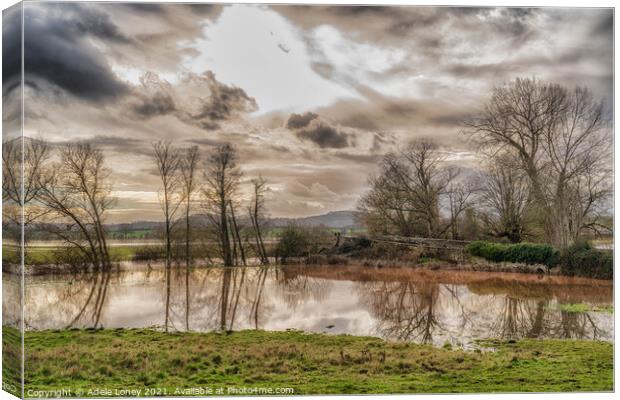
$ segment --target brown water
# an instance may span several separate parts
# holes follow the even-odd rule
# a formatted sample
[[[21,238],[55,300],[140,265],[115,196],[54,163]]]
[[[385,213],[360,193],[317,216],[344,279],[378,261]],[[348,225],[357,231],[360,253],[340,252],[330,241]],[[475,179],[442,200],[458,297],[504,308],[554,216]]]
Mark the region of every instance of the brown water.
[[[270,268],[198,269],[187,274],[183,268],[172,270],[168,282],[164,269],[146,270],[142,264],[134,264],[130,272],[73,276],[48,276],[28,277],[26,288],[26,329],[52,329],[96,327],[115,328],[164,327],[167,323],[169,330],[190,330],[195,331],[255,329],[276,330],[296,329],[312,332],[344,333],[442,345],[447,342],[468,347],[478,338],[568,338],[613,340],[613,315],[603,312],[572,313],[560,310],[562,304],[585,303],[597,306],[613,305],[613,290],[611,281],[501,273],[438,271],[424,271],[401,268],[380,268],[327,266]],[[16,320],[6,302],[3,306],[5,323]],[[15,289],[9,277],[4,276],[5,294]]]

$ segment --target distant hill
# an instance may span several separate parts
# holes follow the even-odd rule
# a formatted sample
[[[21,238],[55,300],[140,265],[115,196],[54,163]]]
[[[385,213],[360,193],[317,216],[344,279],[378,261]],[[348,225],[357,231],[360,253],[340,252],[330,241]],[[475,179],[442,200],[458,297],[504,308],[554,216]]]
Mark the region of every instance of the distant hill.
[[[314,216],[295,218],[273,218],[269,219],[269,225],[273,227],[283,227],[292,224],[308,227],[317,227],[322,226],[332,228],[358,228],[362,226],[357,220],[358,212],[354,211],[336,211]],[[163,222],[145,221],[137,221],[132,223],[114,224],[109,224],[105,227],[111,232],[142,230],[152,230],[163,226]],[[206,222],[206,217],[203,215],[193,215],[191,219],[195,222]],[[239,223],[245,223],[244,219],[240,218]]]
[[[357,219],[359,213],[355,211],[333,211],[325,214],[307,217],[297,218],[273,218],[270,220],[271,226],[278,227],[286,226],[292,224],[309,227],[315,227],[322,226],[332,228],[354,228],[361,227],[361,225]]]
[[[122,231],[145,230],[152,230],[163,226],[163,222],[155,221],[136,221],[131,223],[111,224],[107,224],[106,227],[110,232]]]

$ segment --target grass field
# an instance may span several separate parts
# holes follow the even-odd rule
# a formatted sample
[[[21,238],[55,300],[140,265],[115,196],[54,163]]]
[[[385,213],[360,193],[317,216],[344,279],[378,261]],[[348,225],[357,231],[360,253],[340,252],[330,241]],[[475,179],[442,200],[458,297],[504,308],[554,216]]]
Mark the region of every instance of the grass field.
[[[613,353],[611,343],[594,341],[558,340],[485,341],[480,343],[483,349],[492,351],[466,351],[449,347],[439,348],[423,345],[387,342],[376,338],[341,335],[307,334],[295,331],[281,332],[245,331],[230,333],[165,333],[142,329],[120,330],[72,330],[27,332],[26,337],[26,391],[70,390],[71,394],[89,397],[97,394],[89,391],[95,388],[109,389],[108,396],[118,395],[129,388],[139,395],[192,395],[191,388],[222,388],[227,395],[229,388],[292,388],[293,394],[511,392],[613,391]]]
[[[45,247],[27,247],[25,257],[25,263],[29,265],[55,264],[58,260],[57,256],[58,252],[67,251],[67,250],[61,248]],[[139,247],[133,246],[114,246],[109,248],[110,255],[114,261],[127,261],[133,259]],[[3,248],[3,261],[16,263],[19,258],[18,248],[4,245]]]

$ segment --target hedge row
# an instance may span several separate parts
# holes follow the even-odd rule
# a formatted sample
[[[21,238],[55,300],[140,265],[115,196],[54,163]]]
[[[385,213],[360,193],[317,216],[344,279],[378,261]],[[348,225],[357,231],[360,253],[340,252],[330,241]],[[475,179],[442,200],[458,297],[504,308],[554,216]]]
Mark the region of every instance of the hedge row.
[[[562,274],[572,276],[581,276],[602,279],[613,279],[613,252],[594,249],[587,243],[577,243],[562,251],[557,251],[549,245],[528,243],[512,244],[505,244],[482,241],[475,241],[467,245],[466,250],[470,255],[481,257],[494,262],[512,262],[532,264],[542,264],[552,267],[560,266]]]
[[[601,279],[613,279],[613,251],[598,250],[593,248],[588,243],[578,243],[559,253],[559,261],[563,275],[576,276],[583,276]]]
[[[516,244],[505,244],[482,241],[474,241],[467,245],[466,250],[471,255],[481,257],[494,262],[511,262],[533,264],[542,264],[549,265],[555,261],[556,253],[552,246],[541,244],[524,243]]]

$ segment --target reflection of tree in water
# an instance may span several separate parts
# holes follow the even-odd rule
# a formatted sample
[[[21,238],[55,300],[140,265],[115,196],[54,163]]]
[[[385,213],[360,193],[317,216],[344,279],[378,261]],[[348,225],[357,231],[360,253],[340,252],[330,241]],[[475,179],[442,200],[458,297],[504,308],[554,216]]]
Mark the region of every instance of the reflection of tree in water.
[[[495,302],[500,303],[499,312],[492,326],[492,333],[501,338],[563,338],[586,339],[599,339],[603,333],[589,313],[573,313],[555,309],[560,305],[552,305],[550,301],[545,299],[531,300],[516,298],[508,296],[493,296]]]
[[[433,341],[433,333],[440,327],[437,315],[437,305],[439,298],[440,289],[438,284],[434,283],[390,282],[364,282],[360,284],[360,299],[369,306],[371,311],[378,320],[377,331],[384,337],[397,340],[413,340],[423,343],[429,343]]]
[[[193,271],[189,280],[190,284],[186,286],[185,271],[172,274],[173,287],[179,290],[172,290],[170,304],[171,328],[175,330],[184,329],[233,331],[238,326],[259,328],[261,319],[270,308],[265,302],[265,289],[268,276],[273,273],[273,268],[266,266],[258,268],[250,267],[216,268]],[[182,324],[174,323],[182,320]]]
[[[366,305],[377,320],[376,330],[381,336],[395,340],[411,340],[423,343],[429,343],[447,333],[460,341],[473,334],[474,337],[494,337],[506,339],[533,338],[554,338],[599,339],[608,335],[597,326],[597,320],[589,313],[571,313],[558,310],[559,306],[555,301],[544,298],[526,299],[500,293],[473,296],[464,285],[446,285],[435,283],[405,282],[361,282],[359,288],[360,299]],[[448,331],[457,326],[457,332]]]
[[[352,293],[360,300],[354,306],[369,311],[375,320],[375,331],[370,333],[394,340],[411,340],[424,343],[487,337],[510,338],[580,338],[609,339],[612,327],[609,315],[592,313],[572,313],[561,311],[558,303],[563,301],[554,296],[515,296],[514,291],[507,292],[496,285],[471,291],[468,285],[405,281],[366,281],[357,283],[357,293]],[[249,267],[193,269],[188,276],[184,268],[171,268],[170,276],[169,328],[173,330],[234,330],[263,327],[276,308],[281,308],[292,313],[305,303],[309,306],[305,308],[321,307],[328,295],[339,287],[333,279],[313,276],[309,273],[265,266]],[[94,273],[77,275],[73,277],[31,277],[26,288],[27,328],[43,329],[72,327],[133,326],[159,326],[165,321],[167,288],[165,268],[146,271]],[[131,308],[135,301],[145,301],[148,305]]]
[[[548,324],[544,323],[545,312],[548,302],[547,300],[538,300],[534,302],[509,296],[492,296],[493,302],[499,305],[497,308],[498,312],[493,324],[492,325],[492,332],[497,336],[501,338],[520,338],[525,337],[534,338],[544,336],[548,328]]]
[[[560,311],[560,325],[558,330],[560,338],[567,338],[577,339],[588,338],[596,340],[607,334],[604,331],[598,327],[592,316],[588,313],[573,313],[564,311]]]
[[[293,310],[310,299],[319,302],[324,299],[330,290],[330,286],[326,280],[312,277],[304,274],[287,274],[285,270],[284,273],[280,274],[277,281],[278,298],[281,298],[286,305]]]
[[[95,328],[99,325],[101,317],[101,312],[105,303],[110,281],[111,272],[109,271],[99,273],[95,273],[91,285],[88,295],[84,302],[82,307],[74,318],[68,323],[67,328],[71,327],[84,317],[89,318],[92,324],[91,327]]]
[[[37,309],[37,299],[30,299],[27,305],[26,322],[26,328],[40,329],[40,326],[33,326],[34,321],[41,321],[45,324],[55,324],[59,322],[63,324],[62,328],[83,327],[96,328],[101,326],[102,311],[107,299],[108,291],[113,274],[109,271],[77,274],[70,278],[70,284],[63,285],[60,291],[46,293],[47,296],[56,295],[56,299],[45,303],[45,308]],[[56,317],[60,321],[53,321]],[[33,289],[27,288],[27,292]],[[50,310],[54,310],[51,316]]]

